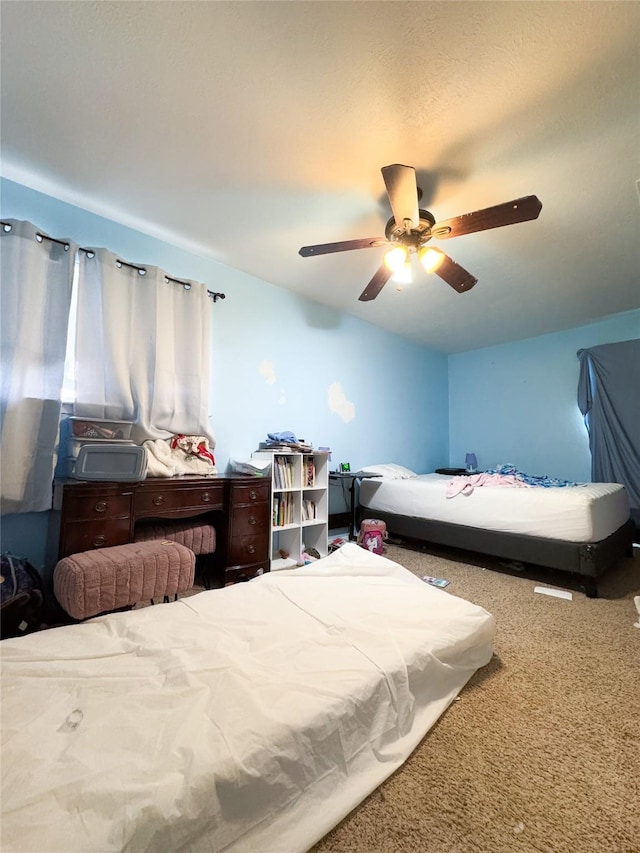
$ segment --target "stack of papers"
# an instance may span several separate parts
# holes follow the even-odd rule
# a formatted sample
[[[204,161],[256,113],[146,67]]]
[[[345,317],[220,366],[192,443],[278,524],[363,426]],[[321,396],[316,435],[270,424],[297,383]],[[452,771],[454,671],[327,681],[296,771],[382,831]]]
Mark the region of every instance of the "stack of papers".
[[[244,474],[258,476],[270,476],[271,472],[271,461],[262,459],[252,459],[230,459],[229,466],[232,473]]]

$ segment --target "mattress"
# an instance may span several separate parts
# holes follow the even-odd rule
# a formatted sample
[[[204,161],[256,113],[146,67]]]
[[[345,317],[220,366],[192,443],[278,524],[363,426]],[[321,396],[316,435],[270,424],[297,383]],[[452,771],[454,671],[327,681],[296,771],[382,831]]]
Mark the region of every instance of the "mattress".
[[[450,475],[426,474],[411,479],[363,479],[360,488],[360,503],[373,513],[383,512],[438,521],[490,530],[584,543],[598,542],[604,539],[626,522],[630,514],[628,496],[622,485],[613,483],[592,483],[561,487],[477,485],[470,494],[460,494],[447,498],[447,487],[451,480]]]
[[[477,669],[490,661],[495,627],[493,617],[482,608],[426,584],[393,562],[349,543],[330,556],[304,568],[270,574],[244,584],[203,592],[176,602],[94,618],[84,623],[50,630],[2,642],[2,796],[1,848],[3,852],[174,851],[242,853],[303,853],[400,766]]]

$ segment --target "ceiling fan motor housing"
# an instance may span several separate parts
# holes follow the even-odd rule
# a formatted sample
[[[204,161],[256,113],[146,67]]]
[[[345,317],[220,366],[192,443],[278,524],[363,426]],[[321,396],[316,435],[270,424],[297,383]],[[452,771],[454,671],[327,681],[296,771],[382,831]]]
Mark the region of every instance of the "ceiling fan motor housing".
[[[417,227],[412,229],[408,232],[401,226],[397,224],[395,218],[389,219],[385,228],[385,235],[388,241],[402,244],[410,251],[415,251],[424,245],[430,240],[432,235],[431,230],[436,221],[433,215],[428,211],[419,208],[419,222]]]

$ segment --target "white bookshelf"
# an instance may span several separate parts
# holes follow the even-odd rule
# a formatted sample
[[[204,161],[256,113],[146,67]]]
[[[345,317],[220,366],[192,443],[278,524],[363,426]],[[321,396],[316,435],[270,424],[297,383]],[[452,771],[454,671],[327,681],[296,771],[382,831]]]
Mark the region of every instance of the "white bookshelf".
[[[261,450],[253,453],[251,458],[271,461],[272,505],[270,560],[272,571],[296,567],[304,550],[312,547],[323,557],[328,554],[328,453],[315,451],[303,452],[285,452]],[[281,551],[286,552],[286,557],[281,556]]]

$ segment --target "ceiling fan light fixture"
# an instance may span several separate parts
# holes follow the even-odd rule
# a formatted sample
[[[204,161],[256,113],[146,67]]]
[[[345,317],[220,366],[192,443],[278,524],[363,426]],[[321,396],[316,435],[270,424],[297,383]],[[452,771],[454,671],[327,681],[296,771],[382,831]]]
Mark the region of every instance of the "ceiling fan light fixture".
[[[409,255],[400,268],[395,271],[392,277],[392,281],[397,284],[404,286],[412,283],[412,279],[411,260]]]
[[[407,261],[408,257],[407,249],[403,246],[398,245],[386,252],[384,256],[384,263],[386,267],[395,273],[400,270]]]
[[[427,272],[434,272],[442,262],[444,256],[443,253],[436,249],[429,247],[420,250],[418,254],[421,263]]]
[[[433,272],[458,293],[467,292],[477,283],[477,279],[445,253],[425,246],[432,238],[447,239],[537,219],[543,205],[534,194],[437,222],[432,213],[419,207],[422,193],[416,182],[416,171],[414,167],[396,163],[381,168],[381,170],[393,216],[387,221],[384,231],[384,238],[363,238],[302,247],[298,252],[302,257],[383,246],[388,247],[381,264],[359,297],[360,301],[369,302],[375,299],[390,279],[394,281],[398,290],[412,281],[410,262],[415,253],[427,272]]]

